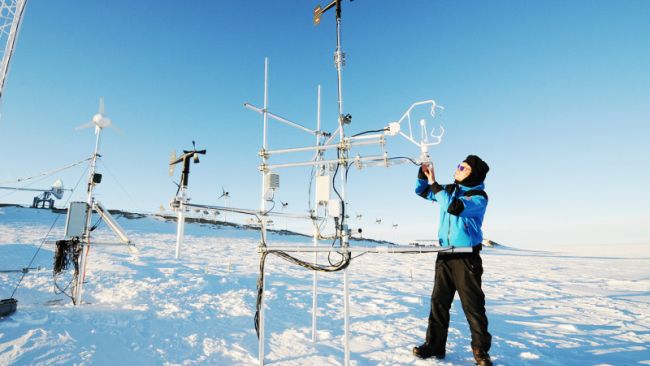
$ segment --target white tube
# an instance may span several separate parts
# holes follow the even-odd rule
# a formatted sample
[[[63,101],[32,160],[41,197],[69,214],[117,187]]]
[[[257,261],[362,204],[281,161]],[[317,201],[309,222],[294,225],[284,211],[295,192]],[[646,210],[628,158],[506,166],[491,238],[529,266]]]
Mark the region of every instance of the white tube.
[[[317,308],[318,310],[317,299],[318,271],[313,271],[312,297],[312,342],[317,342]],[[317,131],[320,131],[321,127],[321,86],[318,84],[317,101]],[[313,232],[313,247],[318,248],[318,233],[317,222],[315,225]],[[318,254],[314,251],[313,259],[313,263],[317,265]],[[315,206],[315,215],[318,219],[318,203],[315,199],[316,208]],[[320,145],[320,136],[316,136],[316,145]],[[322,160],[321,156],[317,156],[317,160]]]
[[[304,131],[313,135],[317,135],[319,131],[314,131],[299,124],[291,121],[285,118],[275,114],[267,111],[267,115],[272,118],[278,121],[286,124],[290,126]],[[265,109],[261,109],[249,103],[244,103],[244,107],[261,114],[263,114]]]
[[[330,144],[328,145],[322,145],[292,148],[272,150],[265,151],[266,154],[270,156],[273,155],[287,153],[307,151],[316,151],[332,149],[338,148],[341,146],[338,144]],[[373,139],[373,141],[360,141],[348,143],[347,142],[346,147],[362,146],[371,145],[379,145],[383,143],[382,139],[382,135],[368,137],[366,140]]]
[[[74,296],[75,302],[74,300],[75,305],[80,305],[82,296],[83,284],[84,275],[86,270],[87,263],[86,258],[88,253],[88,249],[89,249],[88,245],[82,244],[82,251],[80,261],[80,271],[78,274],[74,291]]]
[[[183,241],[184,233],[185,214],[184,195],[184,190],[183,192],[180,203],[177,219],[177,236],[176,245],[175,258],[179,260],[180,254],[180,246]]]
[[[398,253],[435,253],[439,252],[456,253],[469,253],[473,251],[472,247],[441,247],[437,246],[421,247],[396,245],[394,246],[366,246],[362,247],[350,246],[346,250],[350,252],[362,252],[383,254]],[[320,246],[316,247],[312,246],[268,246],[265,251],[301,252],[307,253],[314,252],[319,252],[319,253],[336,251],[341,252],[344,250],[340,248],[333,248],[330,246]]]
[[[271,170],[275,169],[292,167],[309,166],[328,164],[335,164],[340,161],[336,159],[329,159],[331,160],[314,161],[280,164],[269,165],[265,168]],[[375,155],[373,156],[361,157],[358,159],[355,158],[352,162],[357,161],[366,161],[373,160],[384,159],[384,155]],[[345,176],[344,172],[341,176]],[[341,198],[344,198],[343,193]]]
[[[259,318],[259,345],[258,354],[260,366],[264,366],[265,349],[264,351],[265,333],[265,300],[264,296],[265,286],[265,280],[261,287],[262,294],[260,303]],[[264,75],[264,99],[263,122],[263,149],[267,150],[267,135],[268,113],[268,58],[265,58]],[[263,214],[266,210],[265,189],[266,171],[261,171],[262,175],[262,191],[260,207],[260,210]],[[266,241],[266,216],[261,216],[261,239],[264,244]],[[266,166],[266,156],[262,156],[262,164]],[[264,271],[262,271],[261,276],[264,276]]]

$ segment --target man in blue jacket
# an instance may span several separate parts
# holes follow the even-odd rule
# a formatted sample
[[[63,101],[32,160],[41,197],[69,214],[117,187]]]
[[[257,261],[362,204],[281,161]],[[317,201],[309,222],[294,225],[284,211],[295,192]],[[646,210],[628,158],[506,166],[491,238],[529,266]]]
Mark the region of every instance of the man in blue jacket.
[[[492,362],[488,353],[491,345],[491,336],[488,330],[488,321],[485,309],[485,297],[481,287],[481,277],[483,272],[482,261],[479,253],[482,247],[482,232],[481,228],[488,201],[483,182],[490,168],[479,156],[469,155],[457,168],[454,175],[455,183],[448,185],[441,185],[436,181],[433,165],[422,165],[418,172],[418,178],[415,192],[423,198],[436,202],[440,205],[440,221],[438,235],[440,245],[444,247],[471,247],[473,251],[466,253],[453,253],[439,252],[435,268],[435,280],[431,300],[431,306],[425,343],[413,349],[414,355],[422,359],[434,357],[440,359],[445,357],[449,320],[449,312],[455,293],[458,292],[471,332],[471,345],[476,364],[482,366],[491,366]]]

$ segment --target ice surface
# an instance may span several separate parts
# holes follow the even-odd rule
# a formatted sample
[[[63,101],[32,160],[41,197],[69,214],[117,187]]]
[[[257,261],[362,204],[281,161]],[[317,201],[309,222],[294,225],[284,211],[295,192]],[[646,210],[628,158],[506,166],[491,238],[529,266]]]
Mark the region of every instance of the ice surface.
[[[117,218],[141,251],[136,257],[122,247],[93,247],[90,252],[83,305],[74,307],[67,297],[52,292],[52,246],[45,245],[33,262],[44,269],[29,272],[17,293],[18,311],[0,321],[0,365],[69,365],[73,364],[184,365],[257,365],[257,341],[253,324],[256,279],[259,271],[258,232],[204,224],[188,224],[181,260],[174,259],[175,223],[151,217],[135,219]],[[484,287],[493,342],[491,353],[496,365],[650,365],[650,249],[641,245],[621,250],[615,247],[538,248],[534,251],[503,248],[484,250]],[[446,360],[416,360],[411,354],[411,347],[423,341],[433,280],[435,254],[410,255],[390,254],[368,254],[353,260],[349,270],[351,298],[351,360],[355,365],[467,365],[472,363],[468,327],[458,300],[453,304]],[[318,343],[311,342],[311,272],[270,256],[267,262],[266,362],[270,365],[342,365],[342,277],[340,273],[319,274]],[[47,210],[6,207],[0,209],[0,270],[25,268],[57,215]],[[0,273],[0,298],[8,297],[20,277],[20,273]],[[268,240],[274,244],[312,244],[309,238],[271,234]],[[65,218],[62,214],[52,229],[53,238],[62,235]],[[96,233],[107,241],[112,234],[102,226]]]

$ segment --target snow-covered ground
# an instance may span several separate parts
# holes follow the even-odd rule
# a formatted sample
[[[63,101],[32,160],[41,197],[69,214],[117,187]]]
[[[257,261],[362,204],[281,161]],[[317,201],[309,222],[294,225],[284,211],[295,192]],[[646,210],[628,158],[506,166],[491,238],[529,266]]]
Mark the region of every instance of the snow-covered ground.
[[[33,264],[43,269],[28,273],[14,297],[19,301],[17,313],[0,320],[0,365],[252,365],[257,363],[257,340],[253,324],[256,282],[259,269],[258,232],[211,225],[188,224],[182,258],[174,260],[175,224],[151,217],[118,220],[141,249],[137,257],[120,247],[92,247],[82,305],[75,307],[67,297],[52,292],[52,245],[44,245]],[[493,342],[491,353],[496,365],[650,365],[650,247],[638,245],[624,248],[595,246],[561,251],[532,251],[493,247],[484,250],[484,287]],[[411,347],[423,341],[433,280],[435,254],[367,254],[353,260],[349,269],[351,297],[351,360],[355,365],[468,365],[473,363],[469,349],[469,330],[458,300],[453,305],[446,360],[416,360],[411,354]],[[318,343],[311,342],[311,272],[270,256],[266,265],[267,365],[342,365],[342,273],[320,274]],[[57,215],[46,210],[8,207],[0,208],[0,270],[19,269],[26,266]],[[0,299],[9,297],[21,274],[0,272]],[[311,244],[307,237],[270,235],[269,244]],[[61,237],[66,216],[61,214],[52,231],[55,237]],[[101,226],[98,234],[108,239],[111,234]]]

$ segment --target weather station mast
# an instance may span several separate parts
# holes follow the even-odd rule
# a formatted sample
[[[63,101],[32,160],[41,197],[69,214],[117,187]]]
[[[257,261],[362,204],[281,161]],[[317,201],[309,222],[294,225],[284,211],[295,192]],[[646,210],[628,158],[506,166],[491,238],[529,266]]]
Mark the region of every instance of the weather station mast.
[[[2,46],[2,60],[0,64],[0,102],[2,99],[5,82],[7,77],[10,63],[15,47],[16,42],[27,0],[0,0],[0,46]]]
[[[389,167],[397,164],[412,163],[416,165],[430,161],[428,147],[440,144],[445,130],[440,125],[440,133],[436,134],[427,125],[427,120],[436,117],[436,110],[443,110],[433,99],[413,103],[397,121],[390,122],[382,128],[364,131],[348,136],[345,132],[353,117],[343,111],[342,70],[346,61],[341,45],[341,8],[343,0],[334,0],[324,7],[317,6],[313,12],[314,25],[320,24],[321,15],[334,8],[336,19],[336,45],[334,60],[337,76],[338,113],[336,130],[332,133],[321,131],[320,114],[320,85],[318,91],[317,130],[312,130],[269,111],[268,96],[268,57],[264,63],[264,87],[263,108],[244,102],[244,107],[262,115],[263,136],[261,149],[258,153],[262,161],[258,168],[262,176],[262,191],[260,209],[256,214],[261,226],[261,236],[258,251],[260,255],[260,274],[258,278],[255,326],[259,342],[258,356],[260,366],[265,364],[265,261],[269,253],[285,260],[316,272],[343,272],[343,365],[350,365],[350,280],[347,269],[352,259],[352,252],[373,253],[416,253],[440,251],[439,248],[414,249],[410,247],[350,247],[351,231],[348,226],[346,209],[347,203],[346,190],[348,170],[352,165],[358,169],[373,166]],[[312,210],[310,218],[314,223],[319,220],[318,206],[326,208],[325,216],[334,220],[334,235],[321,235],[319,225],[315,225],[313,246],[291,246],[268,245],[267,234],[268,216],[272,214],[274,205],[267,209],[267,202],[274,202],[274,194],[279,189],[280,181],[277,170],[292,167],[318,167],[317,174],[312,168],[312,177],[316,173],[316,207]],[[269,149],[267,137],[269,118],[316,136],[316,145],[281,149]],[[386,138],[399,135],[419,147],[420,159],[401,156],[390,156],[386,150]],[[315,156],[309,161],[269,164],[271,156],[314,150]],[[317,276],[314,272],[312,290],[313,294],[312,309],[312,341],[317,341],[316,328],[317,306]],[[362,156],[358,153],[351,159],[350,154],[352,147],[373,145],[380,147],[382,153],[378,155]],[[311,263],[295,256],[290,253],[314,253],[314,259]],[[328,253],[328,264],[317,263],[316,253]],[[324,238],[334,239],[333,245],[319,246],[318,241]],[[326,151],[334,151],[336,155],[328,160],[323,157]],[[423,118],[414,111],[428,108],[428,113]],[[337,253],[341,258],[334,263],[329,258],[331,253]],[[462,248],[451,248],[458,253]],[[326,139],[321,143],[321,137]],[[338,136],[338,142],[333,141]]]

